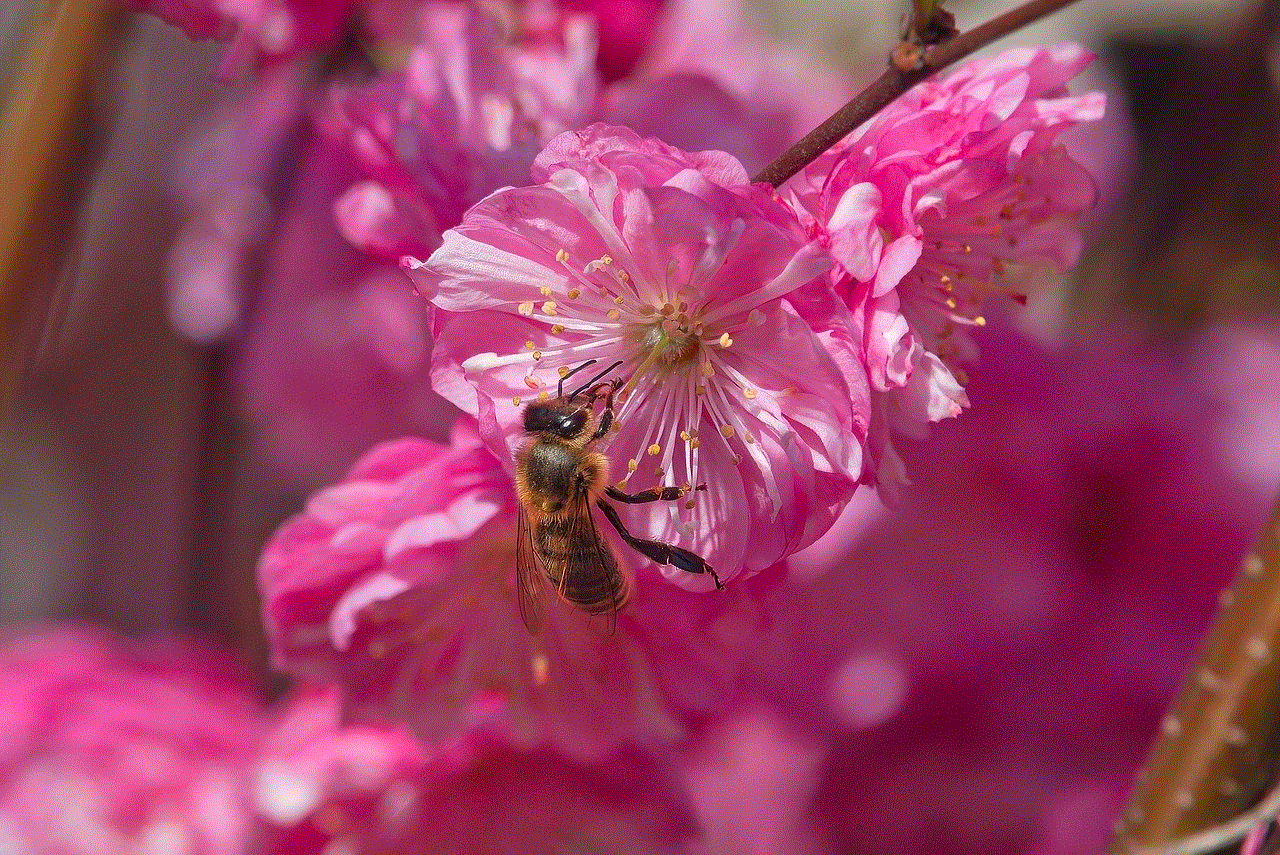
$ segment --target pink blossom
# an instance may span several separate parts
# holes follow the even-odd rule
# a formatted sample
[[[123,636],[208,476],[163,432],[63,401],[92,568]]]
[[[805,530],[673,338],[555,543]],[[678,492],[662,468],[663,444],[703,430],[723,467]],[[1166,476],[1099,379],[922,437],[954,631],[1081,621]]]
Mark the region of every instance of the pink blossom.
[[[217,652],[187,644],[128,645],[88,629],[66,627],[29,630],[0,646],[0,787],[0,850],[45,855],[124,855],[181,851],[197,855],[241,855],[250,819],[246,772],[258,745],[263,725],[261,711],[242,675]]]
[[[331,96],[330,131],[350,147],[352,158],[364,173],[339,202],[335,211],[343,231],[356,245],[396,262],[403,253],[427,254],[438,245],[441,232],[458,224],[470,206],[503,185],[524,183],[535,154],[554,136],[581,123],[595,102],[598,83],[594,69],[596,46],[594,28],[586,17],[568,16],[517,42],[495,17],[463,4],[427,3],[418,10],[420,35],[405,68],[361,88],[338,87]]]
[[[866,477],[892,497],[907,478],[893,441],[897,433],[918,437],[928,423],[957,415],[968,403],[962,364],[973,359],[975,351],[966,330],[986,322],[980,311],[987,296],[1001,293],[1022,301],[1036,274],[1048,266],[1066,272],[1080,255],[1077,217],[1094,203],[1094,181],[1054,140],[1064,129],[1101,117],[1105,100],[1099,92],[1071,98],[1063,86],[1092,59],[1076,45],[1053,48],[1017,49],[969,64],[944,81],[918,85],[803,172],[790,186],[798,208],[835,257],[834,283],[859,323],[860,339],[852,344],[869,368],[873,409]]]
[[[400,853],[571,853],[584,851],[677,853],[694,831],[677,782],[651,757],[627,751],[596,767],[581,766],[554,754],[517,752],[502,743],[472,734],[457,735],[446,746],[424,747],[405,729],[384,725],[341,725],[336,692],[311,689],[290,702],[265,751],[258,769],[256,795],[263,818],[258,832],[259,851],[273,855],[299,855],[336,851],[360,855]]]
[[[302,54],[321,50],[337,42],[352,12],[354,0],[120,0],[127,6],[151,13],[182,29],[192,38],[230,41],[230,46],[223,60],[222,74],[230,76],[249,66],[268,65]]]
[[[536,638],[523,625],[514,595],[517,508],[514,488],[500,463],[462,427],[450,449],[414,439],[378,446],[356,465],[343,483],[314,495],[304,513],[285,524],[266,547],[259,571],[266,621],[277,665],[308,678],[338,681],[346,690],[349,707],[363,718],[391,717],[410,723],[423,738],[435,740],[462,727],[478,727],[504,734],[521,747],[552,746],[573,757],[594,758],[630,741],[668,743],[684,732],[690,717],[704,711],[731,687],[753,636],[759,631],[760,584],[737,585],[714,595],[697,595],[664,583],[652,569],[636,573],[630,604],[618,614],[612,633],[607,616],[593,619],[549,593],[545,630]]]
[[[550,397],[563,373],[591,358],[606,366],[618,360],[617,376],[628,380],[606,453],[621,489],[707,483],[707,490],[674,507],[620,509],[633,534],[689,547],[707,559],[725,581],[762,570],[822,534],[851,495],[860,465],[859,433],[866,420],[865,388],[850,384],[787,298],[825,271],[829,262],[819,248],[803,241],[793,216],[764,189],[750,186],[739,162],[723,152],[686,153],[622,129],[598,125],[556,138],[534,164],[535,187],[499,191],[474,207],[428,261],[405,259],[411,278],[435,309],[436,346],[432,380],[442,395],[478,417],[482,437],[506,461],[525,440],[520,421],[524,402]],[[691,588],[711,588],[711,580],[664,566],[668,579]]]

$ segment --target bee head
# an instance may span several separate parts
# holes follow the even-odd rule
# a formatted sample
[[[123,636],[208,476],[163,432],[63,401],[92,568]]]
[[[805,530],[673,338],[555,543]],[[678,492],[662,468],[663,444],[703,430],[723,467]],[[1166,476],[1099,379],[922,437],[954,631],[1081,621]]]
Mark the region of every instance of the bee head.
[[[531,403],[525,409],[523,415],[523,423],[525,431],[532,434],[550,433],[567,440],[576,439],[583,434],[591,418],[590,408],[574,405],[563,399],[558,399],[547,403]]]

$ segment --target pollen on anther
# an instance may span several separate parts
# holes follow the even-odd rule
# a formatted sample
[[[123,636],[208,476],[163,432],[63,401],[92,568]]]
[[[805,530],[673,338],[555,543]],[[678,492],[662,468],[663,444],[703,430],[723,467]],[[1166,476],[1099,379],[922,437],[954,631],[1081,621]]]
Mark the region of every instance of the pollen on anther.
[[[553,301],[547,301],[542,304],[541,311],[545,314],[551,316],[556,316],[557,303]]]
[[[728,424],[723,424],[720,428],[721,435],[725,438],[729,438],[733,436],[735,431],[733,426]]]
[[[577,299],[581,293],[580,289],[576,288],[570,288],[566,293],[566,297],[569,299]]]
[[[630,278],[629,273],[625,270],[620,270],[618,274],[618,278],[623,282],[629,282]]]
[[[560,366],[557,370],[559,377],[563,378],[567,376],[570,369],[566,366]]]
[[[616,309],[611,309],[606,312],[606,318],[610,320],[615,321],[620,318],[620,312]]]
[[[700,446],[700,439],[695,438],[690,441],[690,448],[693,450],[697,450]]]
[[[749,444],[754,444],[756,440],[752,434],[747,431],[742,432],[742,437],[745,442]]]
[[[563,325],[555,324],[550,327],[552,334],[558,335],[564,332],[565,328]]]
[[[980,326],[986,326],[986,320],[984,316],[979,315],[974,317],[974,321],[975,325]]]
[[[614,297],[614,303],[617,305],[624,305],[625,301],[624,297],[620,296]],[[640,313],[645,314],[643,306]]]
[[[732,345],[733,341],[727,332],[724,332],[719,339],[719,343],[722,348],[728,348]]]
[[[945,302],[948,309],[955,310],[958,306],[957,301],[953,298],[948,298]]]
[[[518,305],[518,310],[519,314],[526,316],[532,315],[534,307],[534,303],[531,301],[524,301]]]
[[[555,257],[557,262],[563,263],[567,261],[569,257],[568,251],[564,248],[560,248],[557,252]]]
[[[651,456],[657,456],[661,451],[661,446],[656,443],[650,445],[647,449],[647,453]]]
[[[627,463],[627,467],[629,472],[633,472],[637,470],[638,466],[638,461],[634,458],[630,458]]]
[[[524,344],[524,348],[531,351],[536,349],[536,344],[531,340],[527,340]]]
[[[601,264],[605,265],[609,265],[613,263],[612,257],[606,254],[601,256],[600,260]]]
[[[543,355],[540,350],[534,350],[532,355],[535,361],[541,359]]]
[[[517,407],[521,406],[522,400],[519,396],[514,396],[512,399],[513,404]]]
[[[539,392],[538,397],[537,395],[539,401],[546,401],[550,399],[550,393],[545,390]]]
[[[684,502],[684,508],[687,510],[693,510],[696,506],[696,501],[692,499],[689,499]]]
[[[547,286],[541,286],[539,289],[541,295],[545,297],[550,297],[553,293],[551,288]]]
[[[757,390],[750,388],[744,388],[743,393],[744,397],[750,400],[756,399],[757,395]]]

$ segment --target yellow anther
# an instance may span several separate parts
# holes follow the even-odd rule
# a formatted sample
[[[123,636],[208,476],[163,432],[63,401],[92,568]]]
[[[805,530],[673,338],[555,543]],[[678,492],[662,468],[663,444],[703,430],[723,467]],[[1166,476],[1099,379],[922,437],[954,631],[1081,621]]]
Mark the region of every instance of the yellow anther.
[[[531,340],[526,340],[523,347],[527,350],[532,350],[536,349],[536,344]]]
[[[566,297],[569,299],[577,299],[581,293],[580,289],[576,288],[570,288],[566,293]]]
[[[536,361],[541,359],[543,355],[540,350],[535,350],[532,355],[535,360]]]
[[[606,312],[606,316],[608,320],[615,321],[620,318],[620,312],[616,309],[611,309]]]
[[[551,316],[555,316],[556,314],[557,303],[553,301],[547,301],[542,304],[541,311],[545,314]]]
[[[540,286],[539,290],[542,296],[546,297],[550,297],[552,294],[552,289],[547,286]]]
[[[627,467],[629,472],[634,472],[638,467],[638,461],[633,458],[628,460]]]
[[[658,455],[661,451],[661,446],[655,442],[648,447],[647,451],[650,456],[654,456]]]
[[[569,257],[568,251],[564,248],[560,248],[557,252],[555,257],[557,262],[563,263],[567,261]]]
[[[735,431],[732,425],[725,424],[720,427],[720,434],[725,438],[729,438],[733,436]]]
[[[727,332],[724,332],[719,339],[719,345],[723,348],[727,348],[732,345],[733,341]]]
[[[527,316],[533,315],[534,303],[531,301],[525,301],[519,304],[518,309],[519,314]]]
[[[757,395],[757,390],[750,388],[744,388],[743,393],[744,397],[750,400],[756,399]]]
[[[552,334],[558,335],[564,332],[565,328],[563,325],[558,324],[554,324],[550,327]]]

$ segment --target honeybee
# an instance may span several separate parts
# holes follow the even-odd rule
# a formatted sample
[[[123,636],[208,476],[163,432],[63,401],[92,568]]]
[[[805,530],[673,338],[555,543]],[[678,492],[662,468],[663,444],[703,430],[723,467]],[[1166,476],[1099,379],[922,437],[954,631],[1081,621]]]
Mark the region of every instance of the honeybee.
[[[680,547],[632,536],[605,497],[628,504],[680,500],[691,490],[689,486],[655,487],[631,495],[609,484],[608,461],[591,446],[607,434],[614,421],[614,401],[622,379],[601,380],[622,363],[616,362],[565,396],[564,382],[597,361],[591,359],[561,376],[555,400],[528,403],[523,412],[523,426],[530,439],[516,455],[516,484],[520,507],[516,568],[518,600],[523,621],[532,634],[540,633],[544,617],[543,587],[545,577],[561,597],[590,614],[616,614],[628,601],[630,590],[613,551],[598,530],[592,508],[595,504],[627,544],[655,563],[671,565],[688,572],[710,574],[718,590],[723,587],[713,568],[701,556]],[[598,418],[594,410],[597,402],[604,402]]]

